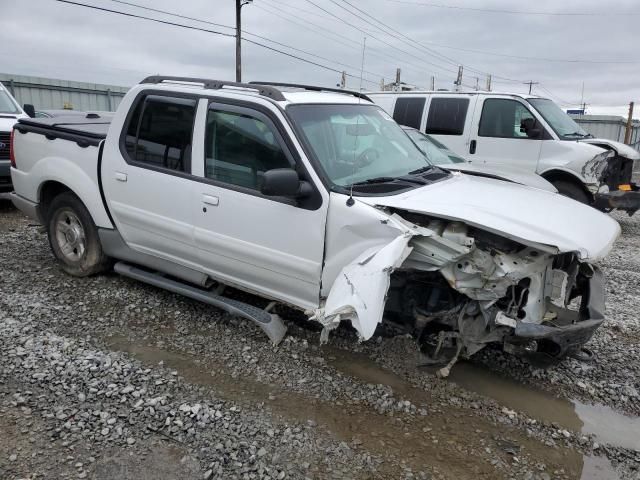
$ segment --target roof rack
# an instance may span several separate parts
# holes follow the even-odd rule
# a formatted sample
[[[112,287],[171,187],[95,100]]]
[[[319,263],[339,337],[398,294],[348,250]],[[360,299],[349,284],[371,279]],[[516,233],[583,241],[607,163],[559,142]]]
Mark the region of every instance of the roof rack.
[[[209,89],[221,89],[227,86],[247,89],[257,91],[260,95],[265,96],[277,101],[284,101],[286,100],[281,91],[268,84],[261,83],[261,85],[244,83],[190,77],[166,76],[154,75],[146,78],[139,83],[144,84],[157,84],[165,82],[173,82],[196,83],[203,84],[204,88]]]
[[[367,95],[357,91],[340,89],[336,88],[328,88],[324,87],[301,84],[286,83],[274,82],[269,82],[253,81],[249,84],[255,85],[259,85],[275,87],[286,87],[297,88],[310,91],[314,91],[323,92],[321,91],[340,93],[354,96],[361,99],[369,101],[373,103],[371,99]]]

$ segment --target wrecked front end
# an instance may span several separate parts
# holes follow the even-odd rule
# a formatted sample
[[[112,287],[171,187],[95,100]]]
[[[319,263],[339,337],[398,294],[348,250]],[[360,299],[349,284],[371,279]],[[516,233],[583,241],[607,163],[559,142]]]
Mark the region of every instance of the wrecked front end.
[[[640,186],[634,176],[634,169],[640,168],[640,154],[626,145],[620,145],[619,149],[626,147],[623,152],[617,150],[609,143],[594,143],[598,139],[592,139],[590,143],[606,150],[603,154],[596,156],[593,161],[587,162],[582,172],[585,177],[593,179],[590,188],[594,201],[594,207],[606,212],[614,210],[624,210],[631,216],[640,209]]]
[[[324,325],[323,338],[343,320],[350,320],[362,339],[367,340],[383,320],[386,328],[399,333],[410,333],[420,342],[430,363],[445,365],[439,372],[445,376],[458,358],[471,356],[489,344],[500,344],[508,352],[522,356],[538,363],[551,364],[568,355],[579,352],[603,321],[604,299],[601,272],[572,252],[562,253],[547,245],[531,243],[527,245],[458,221],[450,221],[426,215],[384,208],[387,226],[396,230],[397,236],[380,248],[371,248],[340,271],[323,306],[313,317]]]

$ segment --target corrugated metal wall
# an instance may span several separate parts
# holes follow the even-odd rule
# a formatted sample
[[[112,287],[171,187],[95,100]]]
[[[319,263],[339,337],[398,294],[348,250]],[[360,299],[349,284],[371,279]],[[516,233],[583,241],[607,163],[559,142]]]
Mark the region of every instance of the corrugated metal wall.
[[[54,79],[0,73],[0,81],[10,91],[20,105],[27,104],[33,104],[37,110],[58,109],[70,108],[74,110],[89,111],[115,111],[123,96],[128,91],[127,87],[88,83]]]
[[[625,131],[626,127],[626,119],[619,116],[595,115],[570,115],[582,128],[595,137],[600,138],[604,138],[615,141],[624,142]],[[630,144],[640,150],[640,121],[634,120],[632,126],[631,139]]]

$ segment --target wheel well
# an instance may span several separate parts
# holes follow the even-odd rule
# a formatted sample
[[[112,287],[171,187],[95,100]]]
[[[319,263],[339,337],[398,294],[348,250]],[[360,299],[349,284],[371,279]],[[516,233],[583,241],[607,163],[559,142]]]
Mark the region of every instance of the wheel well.
[[[543,178],[551,183],[558,181],[568,182],[578,187],[587,194],[590,199],[593,199],[593,195],[578,178],[568,173],[558,170],[553,170],[540,174]]]
[[[65,185],[56,181],[46,181],[40,188],[39,200],[40,210],[40,214],[43,219],[46,220],[48,216],[48,210],[50,205],[54,198],[63,193],[68,192],[75,193]]]

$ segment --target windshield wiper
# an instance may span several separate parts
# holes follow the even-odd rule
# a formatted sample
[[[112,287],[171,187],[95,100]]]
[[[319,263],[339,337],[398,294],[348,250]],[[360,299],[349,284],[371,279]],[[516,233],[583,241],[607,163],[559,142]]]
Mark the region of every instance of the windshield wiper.
[[[384,176],[379,176],[381,177],[376,177],[361,181],[352,183],[351,186],[365,185],[369,184],[384,183],[392,182],[392,181],[396,180],[396,177]]]
[[[574,136],[582,138],[587,138],[591,135],[587,134],[584,134],[579,132],[575,132],[571,133],[563,134],[564,137]]]
[[[434,169],[435,167],[432,165],[426,165],[426,166],[418,168],[418,169],[408,172],[408,175],[413,175],[427,172]]]

